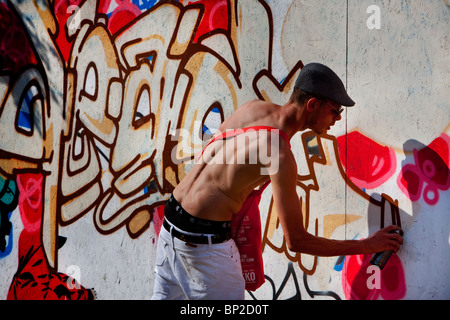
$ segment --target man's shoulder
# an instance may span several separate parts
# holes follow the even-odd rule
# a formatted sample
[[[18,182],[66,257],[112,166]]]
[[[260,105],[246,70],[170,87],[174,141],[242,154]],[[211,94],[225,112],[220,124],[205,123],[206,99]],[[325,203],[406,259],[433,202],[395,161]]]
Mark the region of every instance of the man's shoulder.
[[[247,101],[247,102],[243,104],[240,108],[248,108],[259,107],[257,108],[266,107],[268,108],[273,107],[279,107],[281,106],[272,102],[258,99],[254,99],[254,100]]]

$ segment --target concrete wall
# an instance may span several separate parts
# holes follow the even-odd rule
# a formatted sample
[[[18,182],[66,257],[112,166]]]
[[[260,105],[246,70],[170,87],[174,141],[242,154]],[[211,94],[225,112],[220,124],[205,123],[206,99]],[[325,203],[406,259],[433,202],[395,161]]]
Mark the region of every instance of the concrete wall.
[[[39,1],[1,0],[0,5],[0,295],[1,299],[91,298],[89,288],[95,288],[99,299],[150,299],[152,292],[156,245],[163,215],[161,208],[175,186],[190,168],[189,158],[202,147],[202,133],[214,132],[222,120],[249,99],[260,98],[283,104],[289,96],[293,82],[304,63],[325,62],[341,76],[357,105],[344,111],[342,120],[326,135],[318,138],[304,131],[293,138],[292,145],[299,164],[298,191],[308,232],[321,236],[338,239],[360,239],[394,220],[400,221],[405,233],[405,244],[381,272],[370,267],[367,256],[319,258],[287,251],[275,212],[271,208],[271,188],[266,189],[261,206],[266,283],[254,293],[247,293],[247,299],[450,299],[450,174],[449,5],[446,0],[401,1],[373,0],[266,0],[219,1],[69,0]]]

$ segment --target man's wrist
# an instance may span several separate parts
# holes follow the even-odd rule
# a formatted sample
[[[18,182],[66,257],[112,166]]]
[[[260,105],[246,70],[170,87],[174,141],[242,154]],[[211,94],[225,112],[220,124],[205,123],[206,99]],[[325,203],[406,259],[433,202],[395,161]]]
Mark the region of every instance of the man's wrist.
[[[374,251],[370,244],[370,241],[367,238],[359,240],[360,244],[360,248],[361,254],[367,254],[374,253]]]

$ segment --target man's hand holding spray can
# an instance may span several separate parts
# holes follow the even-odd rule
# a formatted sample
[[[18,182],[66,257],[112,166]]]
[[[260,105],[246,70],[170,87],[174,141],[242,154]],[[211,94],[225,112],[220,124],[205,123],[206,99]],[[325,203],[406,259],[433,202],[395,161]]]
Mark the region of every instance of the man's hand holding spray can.
[[[371,257],[370,264],[378,266],[382,270],[385,266],[393,252],[392,250],[385,250],[387,251],[380,252],[373,254],[372,259]],[[386,203],[390,203],[391,214],[392,220],[392,224],[401,227],[401,223],[398,206],[395,202],[395,204],[388,200],[383,197]],[[381,213],[381,225],[383,228],[384,224],[385,206],[383,205],[381,208],[382,212]],[[403,237],[403,232],[400,228],[400,230],[392,231],[397,233]]]

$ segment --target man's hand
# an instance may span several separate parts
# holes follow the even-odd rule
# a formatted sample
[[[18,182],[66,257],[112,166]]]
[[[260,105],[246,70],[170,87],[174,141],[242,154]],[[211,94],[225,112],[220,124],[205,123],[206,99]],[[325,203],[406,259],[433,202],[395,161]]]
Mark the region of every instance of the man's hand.
[[[397,253],[403,243],[402,231],[400,227],[395,225],[391,225],[374,233],[364,240],[368,252],[371,253],[381,252],[386,250],[390,250]]]

